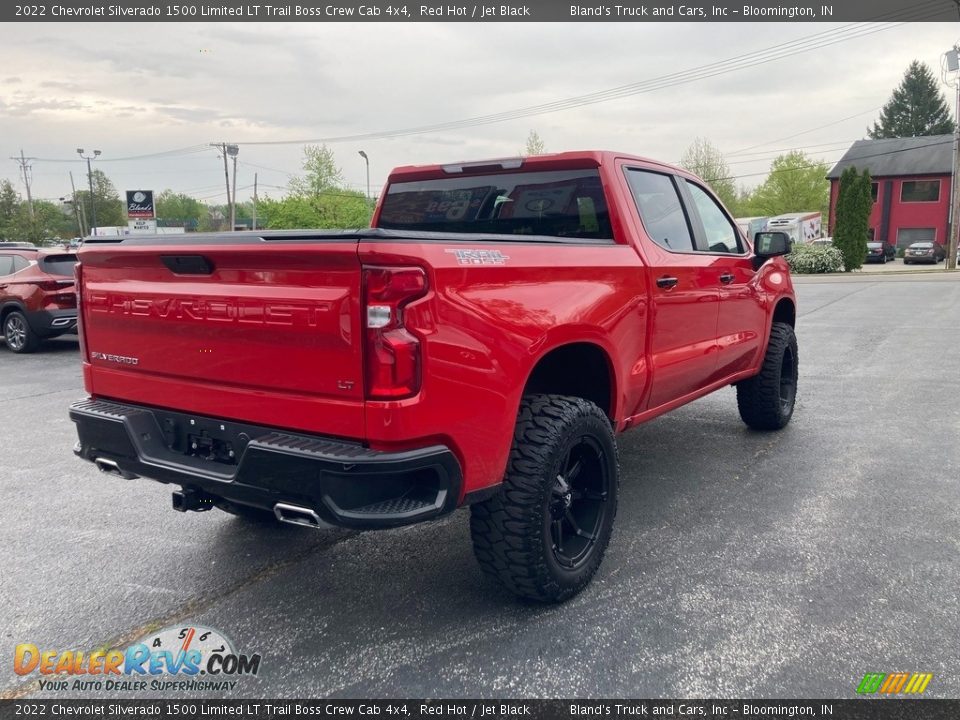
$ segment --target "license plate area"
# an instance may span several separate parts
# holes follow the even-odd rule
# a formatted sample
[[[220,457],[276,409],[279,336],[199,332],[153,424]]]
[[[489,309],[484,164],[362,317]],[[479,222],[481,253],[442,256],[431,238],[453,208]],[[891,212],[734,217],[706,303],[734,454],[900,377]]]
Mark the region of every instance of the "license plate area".
[[[161,429],[164,445],[169,451],[208,462],[231,466],[235,466],[251,438],[241,427],[228,422],[213,420],[201,417],[190,417],[157,413],[156,418]]]

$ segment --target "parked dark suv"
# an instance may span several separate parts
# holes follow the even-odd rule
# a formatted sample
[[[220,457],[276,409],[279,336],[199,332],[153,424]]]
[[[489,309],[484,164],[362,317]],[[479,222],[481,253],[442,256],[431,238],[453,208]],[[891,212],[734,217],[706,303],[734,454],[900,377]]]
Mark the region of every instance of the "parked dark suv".
[[[77,255],[52,250],[46,251],[28,244],[8,243],[0,242],[0,327],[8,348],[17,353],[29,353],[37,349],[41,340],[76,331],[77,309],[73,270]]]

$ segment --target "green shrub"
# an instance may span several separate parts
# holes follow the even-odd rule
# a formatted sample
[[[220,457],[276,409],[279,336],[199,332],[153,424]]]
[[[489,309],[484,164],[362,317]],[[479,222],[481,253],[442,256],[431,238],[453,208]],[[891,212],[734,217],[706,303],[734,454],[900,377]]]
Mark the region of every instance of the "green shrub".
[[[798,244],[794,245],[791,253],[785,257],[793,273],[800,274],[812,274],[842,272],[844,268],[844,258],[842,253],[838,248],[827,245]]]

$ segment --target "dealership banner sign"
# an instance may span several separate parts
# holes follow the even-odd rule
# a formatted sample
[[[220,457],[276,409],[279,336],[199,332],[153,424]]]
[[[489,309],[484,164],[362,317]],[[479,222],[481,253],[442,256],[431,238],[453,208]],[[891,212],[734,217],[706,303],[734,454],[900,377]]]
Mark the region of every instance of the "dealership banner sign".
[[[129,219],[155,219],[154,194],[152,190],[128,190],[126,193],[127,215]]]
[[[44,699],[0,700],[0,720],[28,716],[76,716],[110,718],[136,715],[154,718],[233,717],[258,718],[342,718],[352,716],[382,720],[435,720],[448,719],[501,720],[507,718],[531,718],[547,720],[579,719],[698,718],[810,718],[836,720],[884,720],[891,719],[930,720],[959,717],[960,700],[909,701],[821,700],[611,700],[461,699],[323,700],[263,699],[229,700],[198,699],[187,696],[173,699],[125,700],[54,700]]]
[[[393,22],[690,22],[848,22],[871,21],[900,22],[957,22],[959,9],[953,0],[848,0],[801,2],[790,1],[696,0],[617,3],[538,0],[500,4],[451,0],[413,3],[402,0],[348,0],[337,2],[326,0],[301,0],[291,3],[255,4],[239,0],[221,0],[213,2],[195,2],[184,0],[171,4],[141,0],[60,0],[51,3],[27,4],[0,4],[0,21],[7,22]]]

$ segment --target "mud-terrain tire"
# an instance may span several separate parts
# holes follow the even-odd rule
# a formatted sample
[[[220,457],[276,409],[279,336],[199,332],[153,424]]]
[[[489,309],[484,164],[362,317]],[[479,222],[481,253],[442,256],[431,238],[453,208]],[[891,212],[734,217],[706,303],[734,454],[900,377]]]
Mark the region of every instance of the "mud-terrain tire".
[[[772,327],[769,342],[760,373],[737,384],[737,402],[741,418],[751,428],[757,430],[780,430],[788,424],[793,414],[796,398],[798,371],[798,346],[793,328],[788,324],[776,321]]]
[[[616,443],[609,419],[596,405],[581,398],[540,394],[525,396],[521,402],[505,477],[497,495],[471,507],[471,532],[475,554],[482,569],[519,597],[555,604],[569,599],[585,588],[598,569],[611,536],[617,505],[619,474]]]

